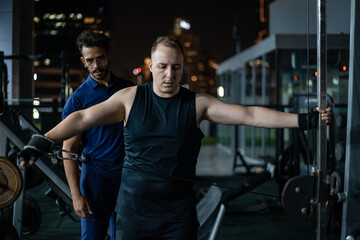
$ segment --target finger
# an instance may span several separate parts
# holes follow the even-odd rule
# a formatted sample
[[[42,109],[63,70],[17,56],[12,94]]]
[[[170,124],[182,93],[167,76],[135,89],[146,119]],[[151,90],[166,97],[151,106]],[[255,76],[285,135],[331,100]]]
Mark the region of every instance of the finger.
[[[90,217],[89,214],[84,210],[86,209],[82,209],[81,213],[81,217],[87,219],[91,218]]]
[[[324,113],[325,111],[326,110],[322,110],[320,107],[316,107],[316,110],[320,113]]]
[[[21,167],[25,167],[27,165],[26,161],[22,160],[20,160],[20,165]]]
[[[89,215],[93,214],[93,213],[88,203],[89,202],[86,202],[86,206],[88,214],[91,214]]]
[[[75,210],[76,215],[82,218],[85,218],[86,216],[85,212],[83,211],[78,211],[80,210],[76,211]]]
[[[90,219],[91,217],[91,215],[90,215],[84,210],[80,211],[76,214],[80,217],[86,219]]]
[[[75,211],[78,216],[82,218],[88,218],[88,214],[86,212],[84,207],[80,207],[82,208],[79,208]]]
[[[82,218],[84,218],[86,216],[83,205],[78,203],[79,202],[75,199],[77,198],[73,198],[73,208],[76,215]]]

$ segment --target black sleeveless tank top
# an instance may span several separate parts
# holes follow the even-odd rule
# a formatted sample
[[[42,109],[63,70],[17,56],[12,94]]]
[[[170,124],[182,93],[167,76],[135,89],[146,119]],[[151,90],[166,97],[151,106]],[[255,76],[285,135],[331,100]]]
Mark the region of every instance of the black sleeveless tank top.
[[[186,180],[195,180],[195,169],[203,135],[196,122],[195,93],[181,87],[179,92],[176,96],[169,98],[161,98],[154,93],[152,83],[147,83],[137,87],[136,95],[124,131],[125,148],[126,154],[122,176],[122,181],[117,206],[117,210],[122,216],[140,220],[162,222],[187,221],[196,216],[196,207],[195,196],[192,182]]]

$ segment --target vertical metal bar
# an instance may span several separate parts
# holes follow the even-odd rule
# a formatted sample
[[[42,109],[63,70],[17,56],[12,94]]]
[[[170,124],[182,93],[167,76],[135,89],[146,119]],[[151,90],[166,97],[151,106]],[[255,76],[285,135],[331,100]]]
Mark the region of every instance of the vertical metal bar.
[[[343,205],[342,218],[342,223],[341,240],[350,239],[352,234],[354,240],[356,237],[355,233],[360,229],[360,200],[359,196],[360,190],[360,163],[359,159],[360,153],[360,141],[359,137],[360,127],[360,65],[359,57],[360,51],[360,1],[356,0],[351,0],[350,17],[350,38],[349,61],[349,73],[348,96],[347,121],[346,142],[345,165],[344,188],[347,198]]]
[[[240,91],[241,95],[240,104],[245,104],[246,102],[246,65],[245,63],[242,67],[241,74],[241,89]],[[246,140],[245,142],[246,137],[245,126],[243,125],[241,125],[240,129],[240,148],[245,151],[246,147]]]
[[[25,197],[26,179],[26,174],[27,170],[26,167],[20,167],[19,165],[19,168],[22,174],[23,182],[22,190],[18,198],[14,203],[13,214],[13,218],[12,223],[18,234],[20,240],[22,239],[22,234],[23,214],[23,210]]]
[[[275,159],[279,159],[284,150],[284,130],[282,129],[276,129],[276,148]],[[277,89],[282,89],[282,81],[280,75],[280,54],[281,54],[279,49],[275,49],[275,61],[276,79],[276,83],[278,87]],[[282,95],[281,90],[277,90],[276,95],[276,105],[278,106],[283,104],[282,101]],[[275,176],[279,179],[281,179],[282,175],[282,171],[277,171],[277,176]],[[279,192],[281,196],[281,194],[283,185],[280,182],[279,187]],[[281,169],[281,161],[277,161],[277,165],[278,169]],[[282,107],[280,109],[279,107],[275,110],[283,111],[286,109]]]
[[[69,96],[69,69],[68,56],[67,52],[63,51],[62,51],[60,55],[61,61],[62,74],[61,77],[61,90],[60,94],[61,106],[63,107],[65,103]]]
[[[326,0],[317,0],[317,70],[318,74],[317,85],[317,98],[318,106],[322,109],[326,109],[326,75],[327,59],[326,22]],[[318,129],[317,134],[317,167],[319,172],[318,183],[318,191],[317,200],[319,200],[319,196],[320,182],[326,180],[327,168],[327,148],[326,127],[326,123],[323,121],[321,121],[321,117],[319,113]],[[317,240],[326,240],[326,207],[324,202],[317,202]]]
[[[262,85],[261,104],[264,105],[266,104],[266,80],[267,70],[265,65],[266,59],[266,54],[262,55],[262,64],[261,75]],[[264,128],[262,128],[261,131],[261,155],[265,156],[266,155],[265,150],[265,135],[267,130]]]
[[[251,82],[252,84],[251,92],[252,104],[256,105],[256,96],[255,92],[256,88],[256,59],[253,59],[252,74]],[[255,158],[255,128],[253,127],[251,127],[251,151],[250,156],[253,158]]]

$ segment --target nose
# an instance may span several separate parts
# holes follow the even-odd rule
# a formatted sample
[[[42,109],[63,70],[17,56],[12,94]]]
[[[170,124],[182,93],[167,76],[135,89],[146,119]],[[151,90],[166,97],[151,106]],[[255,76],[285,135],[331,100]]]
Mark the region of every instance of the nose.
[[[171,78],[174,76],[175,70],[170,66],[168,66],[166,70],[166,77]]]
[[[99,66],[98,61],[97,59],[94,59],[92,66],[93,68],[97,68]]]

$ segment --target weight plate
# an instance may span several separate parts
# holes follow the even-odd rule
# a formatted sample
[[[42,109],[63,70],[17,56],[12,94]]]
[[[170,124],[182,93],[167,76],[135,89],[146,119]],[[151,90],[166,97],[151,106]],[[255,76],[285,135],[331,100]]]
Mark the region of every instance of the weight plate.
[[[22,228],[22,232],[21,237],[26,238],[33,236],[39,229],[41,224],[41,211],[39,206],[35,199],[29,196],[25,196],[23,208]],[[10,222],[12,222],[13,218],[13,206],[10,207],[5,209],[4,208],[3,213],[4,217]]]
[[[12,162],[7,159],[3,157],[0,157],[0,209],[5,208],[11,205],[18,197],[19,196],[22,189],[22,183],[23,185],[22,177],[21,173],[17,166],[15,166]]]

